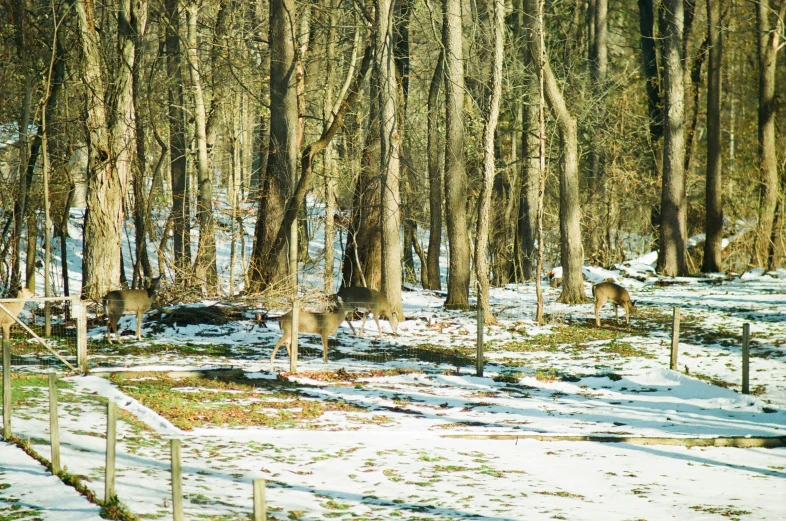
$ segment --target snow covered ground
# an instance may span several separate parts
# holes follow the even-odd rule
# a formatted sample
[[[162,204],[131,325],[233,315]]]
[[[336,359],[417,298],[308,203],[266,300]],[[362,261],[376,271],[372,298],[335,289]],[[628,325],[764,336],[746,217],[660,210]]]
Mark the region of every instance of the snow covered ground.
[[[280,333],[274,318],[262,323],[253,304],[228,323],[167,324],[148,314],[142,343],[126,338],[122,347],[105,345],[105,327],[88,330],[92,375],[67,377],[61,390],[60,421],[63,465],[101,498],[104,490],[105,402],[114,400],[122,411],[118,430],[117,495],[130,511],[146,519],[172,519],[169,470],[169,438],[181,438],[186,519],[223,520],[251,518],[253,478],[266,478],[269,519],[334,519],[647,520],[778,520],[786,518],[786,449],[641,444],[643,438],[688,439],[723,437],[785,437],[786,429],[786,271],[753,271],[738,277],[655,278],[650,255],[609,270],[585,267],[587,295],[591,284],[612,277],[628,288],[639,309],[629,325],[615,322],[611,305],[601,310],[602,328],[595,328],[593,304],[567,306],[555,303],[560,290],[545,287],[546,324],[536,325],[534,286],[526,283],[491,290],[491,308],[500,324],[485,327],[484,376],[475,376],[476,314],[443,310],[444,293],[418,290],[404,292],[405,316],[394,338],[384,320],[380,339],[374,321],[366,322],[366,336],[354,337],[345,323],[331,342],[329,363],[322,362],[320,337],[302,335],[298,375],[288,374],[287,353],[280,351],[274,366],[268,360]],[[97,519],[99,510],[14,446],[0,442],[0,519]],[[13,430],[46,459],[49,454],[48,400],[40,379],[14,381],[24,393],[13,414]],[[740,394],[742,324],[751,323],[751,395]],[[680,306],[682,319],[678,371],[669,370],[672,306]],[[72,226],[71,288],[79,288],[79,229]],[[618,442],[557,441],[559,436],[615,436]],[[231,367],[232,375],[189,377],[187,371]],[[304,275],[305,286],[320,286],[318,267]],[[226,248],[219,248],[219,270],[226,275]],[[135,317],[121,319],[121,330],[135,330]],[[321,248],[318,233],[310,245],[315,257]],[[222,306],[232,302],[202,302],[191,307]]]

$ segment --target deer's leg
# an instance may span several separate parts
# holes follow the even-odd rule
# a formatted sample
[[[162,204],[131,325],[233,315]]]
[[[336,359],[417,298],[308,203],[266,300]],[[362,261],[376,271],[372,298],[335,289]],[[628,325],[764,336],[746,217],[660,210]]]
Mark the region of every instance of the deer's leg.
[[[363,320],[361,326],[360,332],[360,336],[364,335],[363,334],[365,324],[368,317],[368,312],[364,311],[363,314]]]
[[[374,319],[378,329],[378,334],[381,338],[382,335],[381,328],[377,314],[375,312],[374,317]]]
[[[112,333],[114,331],[117,342],[120,343],[119,333],[117,333],[118,329],[118,324],[119,318],[109,317],[109,321],[107,325],[107,339],[110,344],[112,344]]]
[[[595,315],[596,327],[600,327],[599,313],[600,307],[601,309],[602,304],[600,301],[596,300],[595,305]]]
[[[285,341],[288,335],[284,334],[279,340],[275,346],[272,354],[270,360],[271,360],[271,364],[273,364],[276,354],[281,344],[286,342],[286,343],[285,346],[287,350],[288,354],[290,351],[289,343]]]
[[[619,319],[618,310],[619,307],[615,302],[614,306],[615,312],[616,322],[619,323]]]
[[[328,361],[328,336],[325,334],[322,335],[323,349],[323,360],[326,364]]]
[[[141,340],[141,333],[142,319],[143,313],[141,312],[137,312],[137,325],[136,336],[137,340]]]
[[[353,335],[357,336],[357,333],[352,324],[349,318],[349,316],[348,316],[344,318],[346,319],[345,320],[349,326],[352,331]]]

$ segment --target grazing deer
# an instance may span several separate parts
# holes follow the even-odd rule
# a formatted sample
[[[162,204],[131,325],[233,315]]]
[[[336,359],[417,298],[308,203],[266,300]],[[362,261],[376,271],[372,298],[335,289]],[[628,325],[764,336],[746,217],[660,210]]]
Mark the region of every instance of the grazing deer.
[[[335,334],[341,323],[346,319],[346,315],[354,309],[339,301],[335,310],[331,312],[318,313],[314,313],[303,310],[299,310],[298,322],[298,334],[303,333],[318,334],[321,336],[323,345],[323,356],[324,362],[328,362],[328,337]],[[271,364],[273,364],[276,354],[282,343],[285,345],[288,354],[291,358],[291,350],[290,350],[292,326],[292,310],[277,318],[282,331],[282,336],[278,341],[271,356]]]
[[[396,312],[392,312],[388,300],[381,292],[361,286],[342,287],[336,295],[348,305],[355,308],[363,313],[363,321],[361,325],[360,334],[362,336],[365,324],[368,317],[368,313],[371,312],[378,328],[378,335],[382,335],[379,319],[380,316],[386,316],[389,322],[393,334],[397,334],[398,316]],[[347,320],[354,334],[355,332],[354,328],[348,319]]]
[[[16,298],[20,300],[3,304],[7,311],[0,310],[0,326],[2,326],[3,335],[3,339],[8,340],[10,339],[10,333],[11,329],[16,322],[16,318],[21,311],[25,304],[24,300],[35,296],[28,288],[23,288],[16,294]]]
[[[628,291],[624,288],[612,282],[604,282],[593,286],[593,295],[595,298],[595,312],[596,326],[600,327],[599,310],[606,302],[612,302],[614,305],[617,322],[619,322],[618,307],[621,306],[626,310],[626,323],[629,324],[630,315],[636,311],[635,302],[631,301]]]
[[[109,343],[112,343],[111,335],[113,331],[119,344],[120,342],[120,336],[118,330],[118,322],[122,315],[127,314],[135,313],[137,317],[137,321],[136,336],[137,340],[141,340],[142,315],[150,309],[151,305],[155,302],[159,288],[161,276],[152,279],[146,289],[122,290],[109,291],[103,299],[104,308],[108,319],[107,332],[107,339]]]

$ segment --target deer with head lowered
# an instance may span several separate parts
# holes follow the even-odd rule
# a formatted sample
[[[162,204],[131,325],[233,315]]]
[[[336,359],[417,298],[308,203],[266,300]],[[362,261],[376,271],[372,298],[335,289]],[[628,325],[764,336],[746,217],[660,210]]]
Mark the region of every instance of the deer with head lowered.
[[[152,305],[155,301],[158,293],[161,276],[152,279],[146,289],[118,290],[111,291],[104,296],[103,301],[104,308],[108,319],[107,332],[107,339],[109,343],[112,343],[111,335],[113,331],[119,344],[120,336],[118,330],[118,322],[122,315],[127,314],[135,313],[137,317],[137,321],[136,336],[137,340],[141,340],[141,333],[142,317],[145,312],[149,310]]]
[[[343,302],[339,300],[334,310],[330,312],[314,313],[299,309],[298,320],[298,334],[303,333],[318,334],[322,337],[324,362],[328,362],[328,337],[335,334],[341,323],[345,320],[346,316],[353,308],[348,306]],[[292,310],[277,318],[282,331],[282,336],[278,341],[271,356],[271,364],[274,363],[275,356],[282,343],[286,346],[287,354],[291,357],[290,347],[292,330]]]
[[[355,308],[363,313],[363,321],[361,325],[360,334],[362,336],[364,328],[369,312],[372,313],[378,329],[379,336],[382,335],[379,319],[380,315],[387,317],[389,323],[393,334],[397,334],[398,316],[396,312],[392,311],[388,301],[384,294],[379,291],[360,286],[342,287],[336,295],[348,305]],[[354,334],[355,333],[354,326],[347,320]]]
[[[3,335],[3,339],[8,340],[10,339],[10,332],[12,327],[16,322],[16,318],[26,303],[22,299],[27,299],[35,296],[28,288],[22,288],[16,295],[18,301],[3,304],[7,311],[0,310],[0,326],[2,327]]]
[[[595,298],[595,312],[596,326],[600,327],[599,310],[606,302],[612,302],[614,305],[617,322],[619,322],[618,309],[620,305],[626,310],[626,323],[629,324],[630,315],[636,311],[635,302],[631,301],[628,291],[624,288],[612,282],[604,282],[593,286],[592,291]]]

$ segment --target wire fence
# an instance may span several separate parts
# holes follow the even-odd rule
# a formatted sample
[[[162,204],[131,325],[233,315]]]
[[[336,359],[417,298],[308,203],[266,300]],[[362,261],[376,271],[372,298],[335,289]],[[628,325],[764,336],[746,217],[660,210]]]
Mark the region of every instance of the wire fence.
[[[0,320],[5,325],[10,326],[11,368],[64,369],[75,371],[84,366],[80,356],[80,343],[84,343],[84,327],[81,323],[84,315],[82,303],[75,297],[48,297],[28,299],[0,299],[0,304],[7,310],[0,309]],[[17,314],[12,313],[18,309],[21,302],[23,306]],[[12,311],[10,319],[6,310]]]

